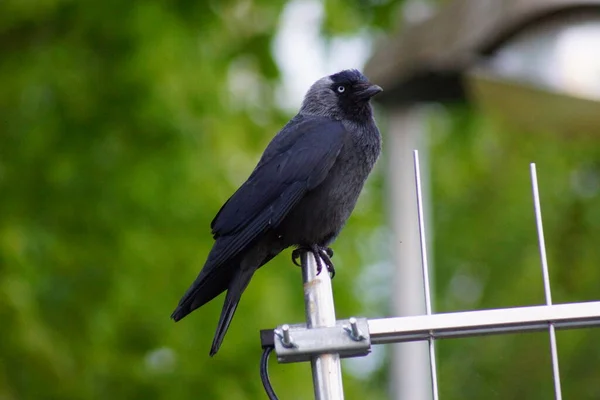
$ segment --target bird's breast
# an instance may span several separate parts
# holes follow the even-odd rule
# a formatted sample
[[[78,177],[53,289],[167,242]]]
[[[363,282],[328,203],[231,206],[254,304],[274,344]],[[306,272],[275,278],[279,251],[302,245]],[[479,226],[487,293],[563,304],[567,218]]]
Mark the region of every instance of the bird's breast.
[[[284,239],[286,246],[312,244],[326,244],[335,238],[347,220],[354,208],[363,186],[379,155],[381,147],[381,141],[377,128],[373,126],[374,130],[364,130],[348,136],[339,155],[324,181],[313,190],[309,192],[287,216],[279,227],[278,232]]]

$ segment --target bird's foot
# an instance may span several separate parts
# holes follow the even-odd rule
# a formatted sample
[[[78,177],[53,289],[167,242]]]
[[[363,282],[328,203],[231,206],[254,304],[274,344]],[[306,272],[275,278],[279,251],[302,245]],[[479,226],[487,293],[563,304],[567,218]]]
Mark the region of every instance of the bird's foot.
[[[300,266],[302,265],[299,261],[301,254],[305,252],[310,252],[314,255],[317,265],[317,276],[321,273],[324,263],[328,271],[331,275],[332,279],[335,275],[335,269],[331,259],[334,253],[332,249],[328,247],[324,247],[316,245],[311,246],[303,246],[299,247],[292,252],[292,260],[295,265]]]
[[[292,251],[292,260],[294,264],[300,267],[301,267],[301,264],[299,260],[301,256],[302,253],[305,252],[309,251],[314,253],[312,247],[304,246],[302,246]],[[334,254],[333,250],[330,247],[320,248],[317,246],[321,252],[325,252],[326,256],[330,258],[332,258]]]

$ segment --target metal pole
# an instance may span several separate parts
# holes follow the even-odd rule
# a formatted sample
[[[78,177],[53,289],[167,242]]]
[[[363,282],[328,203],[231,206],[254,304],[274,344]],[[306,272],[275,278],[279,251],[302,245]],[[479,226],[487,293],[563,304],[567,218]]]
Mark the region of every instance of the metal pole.
[[[456,338],[508,333],[534,332],[548,330],[548,321],[559,329],[594,327],[600,326],[600,301],[576,303],[471,311],[432,314],[419,316],[373,319],[368,320],[370,340],[372,345],[391,343],[428,340],[432,336],[436,339]]]
[[[307,328],[330,327],[336,326],[336,320],[331,280],[325,267],[317,276],[317,265],[313,253],[305,252],[302,257],[302,265],[304,289],[305,310],[307,322]],[[344,400],[340,359],[339,354],[322,354],[312,358],[311,362],[315,400]]]
[[[432,315],[429,272],[427,252],[423,205],[422,190],[419,157],[418,149],[413,151],[415,175],[415,180],[417,199],[418,218],[421,250],[421,259],[423,274],[424,291],[426,304],[426,315]],[[435,348],[435,344],[432,336],[429,339],[429,354],[431,378],[432,390],[432,395],[434,400],[439,400],[437,374]]]
[[[415,181],[413,172],[412,149],[419,148],[427,149],[423,144],[426,139],[425,118],[427,110],[419,105],[407,108],[397,108],[392,111],[389,124],[390,130],[387,138],[389,187],[391,226],[393,234],[392,253],[395,269],[392,285],[392,314],[396,316],[411,316],[425,314],[426,310],[424,302],[424,287],[419,240],[419,228],[417,216],[417,206],[414,195]],[[396,400],[432,400],[429,356],[427,343],[404,343],[392,346],[392,354],[390,378],[390,398]],[[428,200],[427,191],[427,173],[423,175],[424,207],[427,211]],[[420,151],[423,162],[422,169],[427,170],[427,151]]]
[[[469,337],[475,336],[547,331],[549,322],[557,329],[573,329],[600,326],[600,301],[593,302],[574,303],[456,312],[404,317],[374,319],[358,318],[337,321],[335,327],[307,328],[306,324],[282,325],[275,330],[274,344],[279,362],[290,362],[309,361],[313,356],[325,353],[336,353],[343,357],[354,357],[367,355],[371,346],[390,343],[399,343]],[[269,335],[261,336],[269,346]],[[324,381],[330,384],[328,376]]]
[[[530,163],[530,169],[535,213],[538,236],[538,241],[540,254],[546,302],[548,306],[552,305],[552,300],[548,267],[542,218],[539,192],[536,167],[535,163]],[[562,394],[556,338],[555,328],[554,324],[549,323],[549,330],[551,354],[553,372],[555,396],[555,400],[562,400]]]

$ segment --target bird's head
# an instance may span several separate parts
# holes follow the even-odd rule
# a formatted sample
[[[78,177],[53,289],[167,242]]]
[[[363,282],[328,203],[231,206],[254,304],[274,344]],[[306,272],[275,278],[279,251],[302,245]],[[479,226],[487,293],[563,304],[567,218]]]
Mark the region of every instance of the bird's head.
[[[324,116],[340,120],[347,119],[360,121],[372,117],[372,110],[369,102],[372,97],[382,91],[381,87],[370,83],[366,77],[359,71],[353,69],[344,71],[322,78],[313,84],[305,96],[300,112],[304,114]]]

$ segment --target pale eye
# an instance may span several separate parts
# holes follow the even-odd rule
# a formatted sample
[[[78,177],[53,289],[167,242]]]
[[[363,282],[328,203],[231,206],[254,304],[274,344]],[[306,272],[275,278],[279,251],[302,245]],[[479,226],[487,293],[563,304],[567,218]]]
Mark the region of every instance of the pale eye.
[[[342,93],[347,89],[343,86],[338,86],[337,89],[338,93]]]

